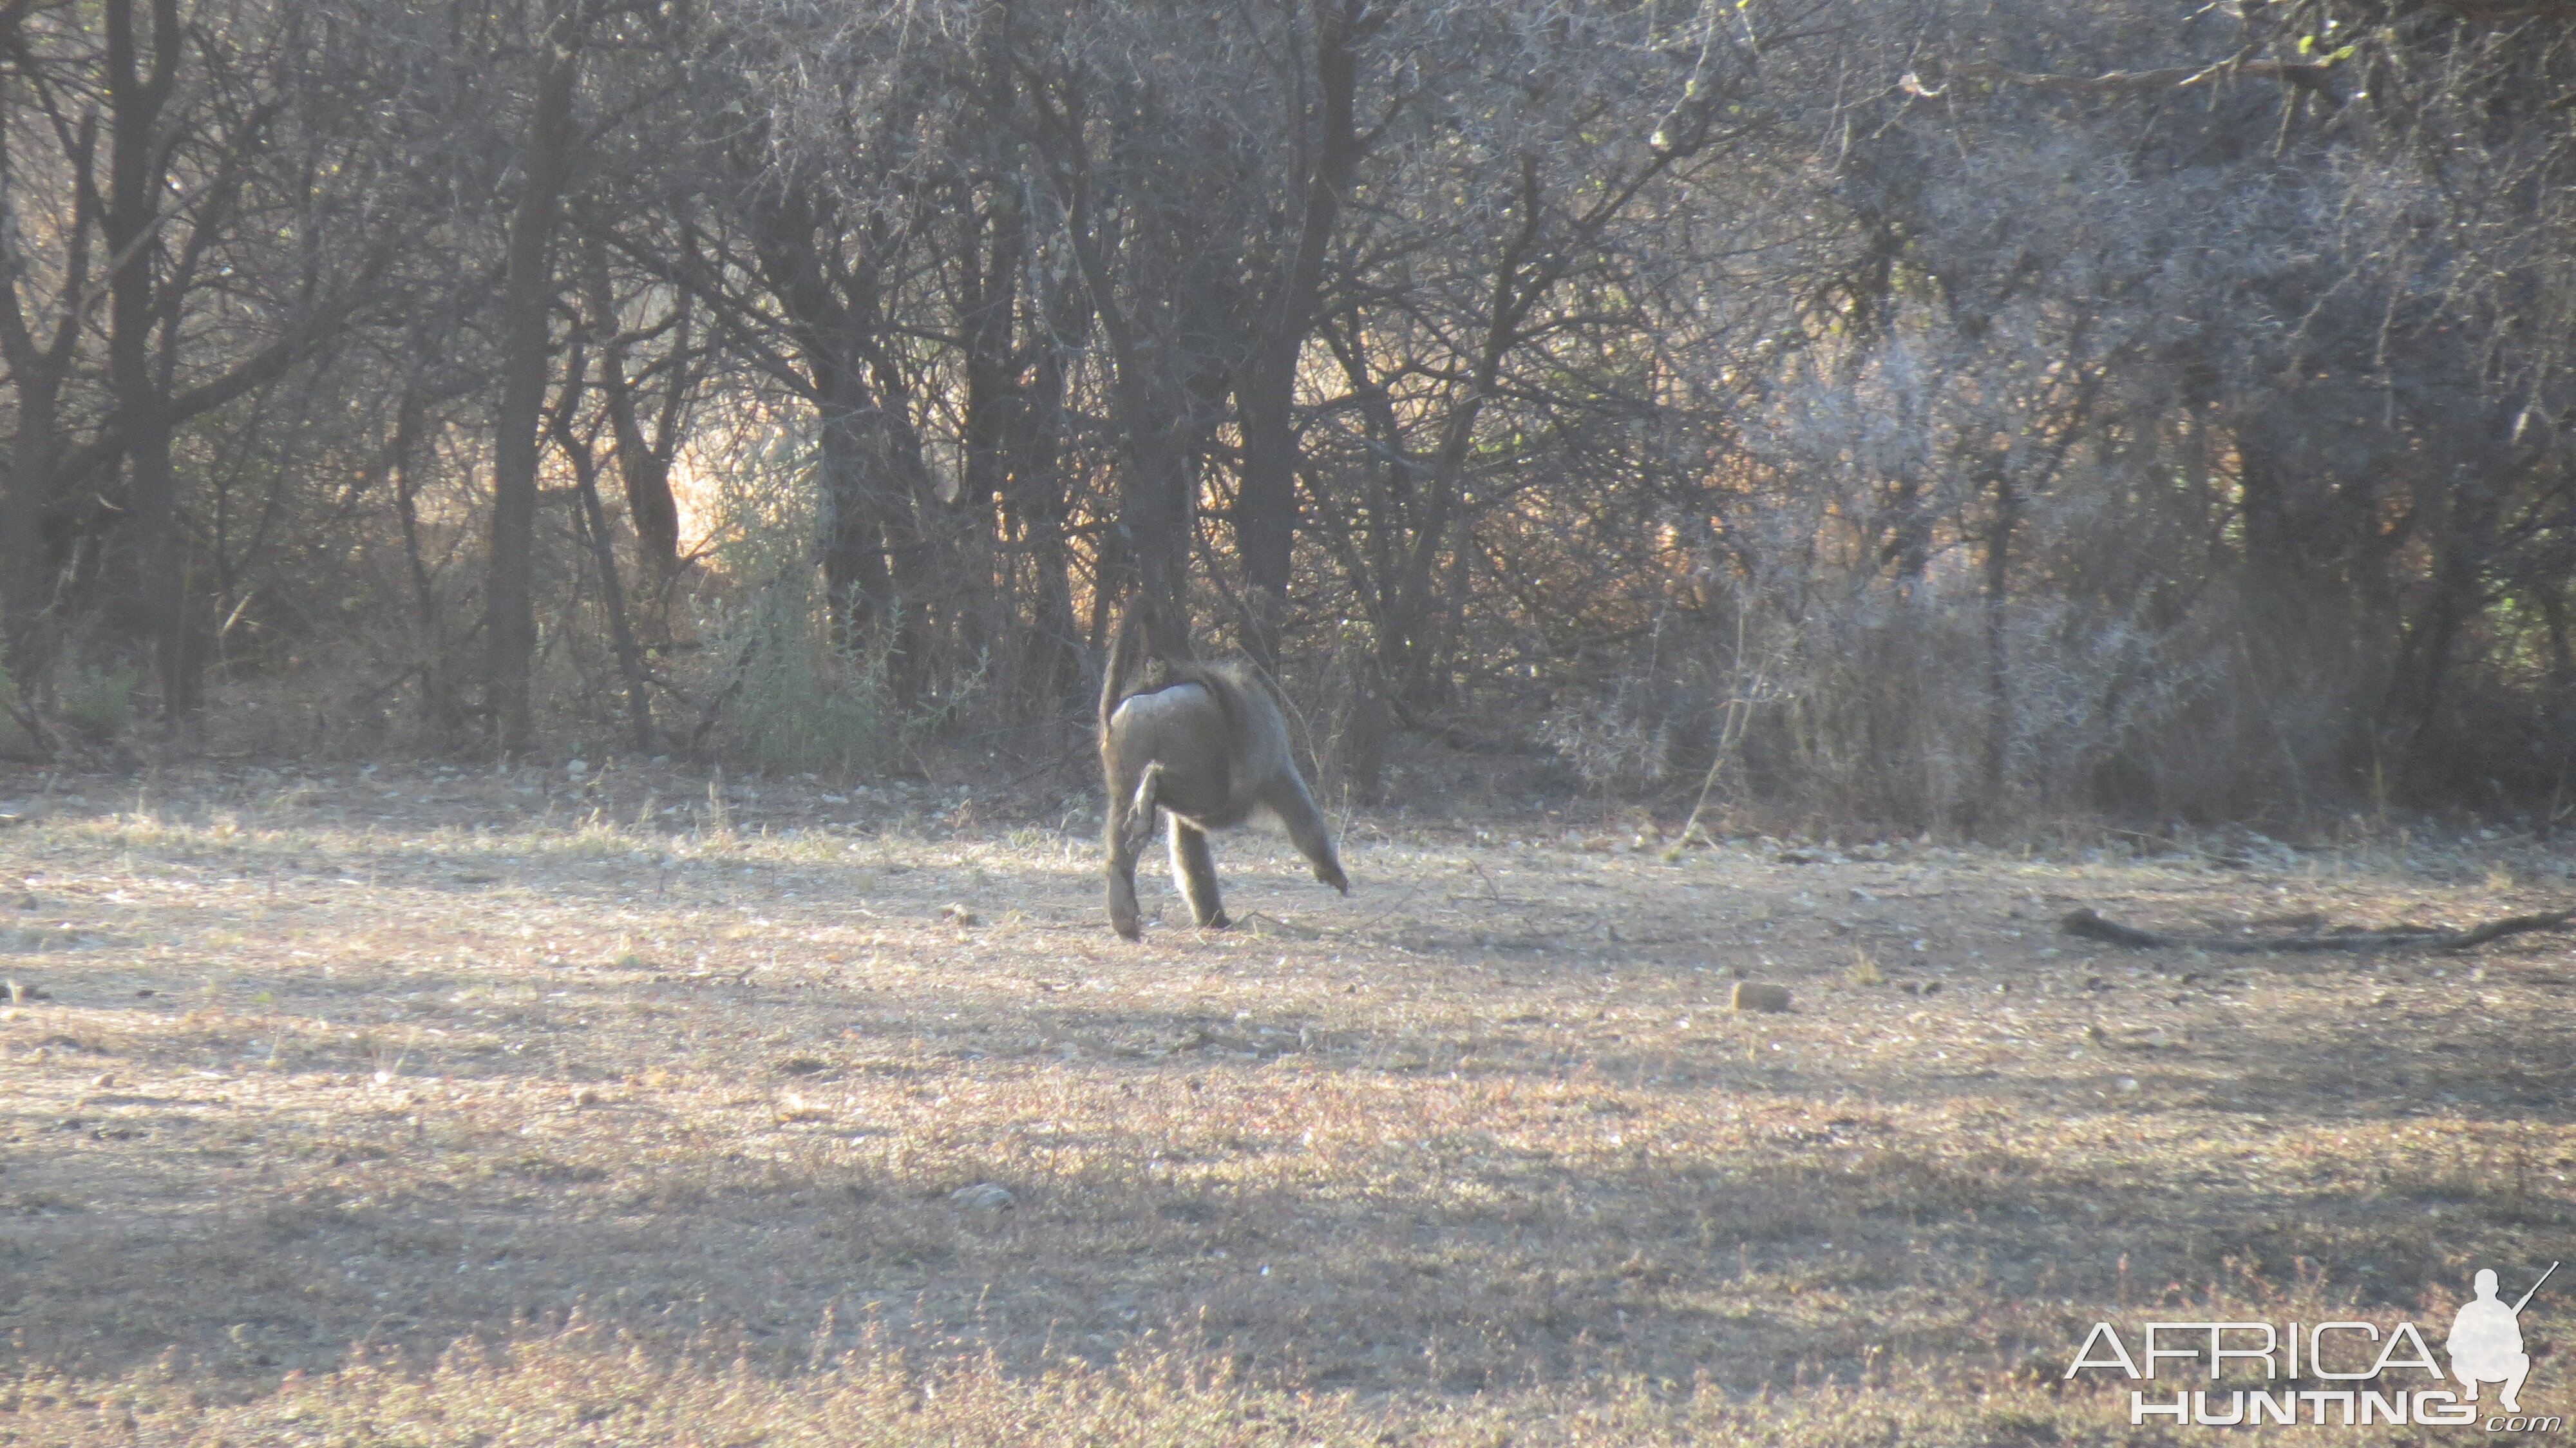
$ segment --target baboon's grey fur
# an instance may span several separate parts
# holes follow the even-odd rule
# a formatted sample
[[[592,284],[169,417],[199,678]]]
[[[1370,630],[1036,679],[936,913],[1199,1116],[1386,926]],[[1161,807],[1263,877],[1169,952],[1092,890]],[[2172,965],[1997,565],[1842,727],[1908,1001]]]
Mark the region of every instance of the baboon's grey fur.
[[[1114,930],[1131,941],[1141,935],[1133,871],[1151,834],[1157,807],[1171,816],[1171,857],[1175,879],[1200,927],[1221,929],[1231,923],[1222,908],[1206,833],[1237,824],[1262,808],[1277,816],[1320,880],[1347,894],[1349,888],[1328,830],[1291,758],[1285,718],[1265,682],[1247,664],[1206,664],[1147,658],[1132,611],[1120,624],[1103,681],[1098,724],[1107,800],[1107,907]]]

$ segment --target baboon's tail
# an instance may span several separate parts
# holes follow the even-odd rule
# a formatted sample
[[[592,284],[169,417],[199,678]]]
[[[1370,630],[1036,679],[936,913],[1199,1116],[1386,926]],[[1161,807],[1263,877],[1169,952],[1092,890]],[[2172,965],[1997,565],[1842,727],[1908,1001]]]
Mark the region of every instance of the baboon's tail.
[[[1138,666],[1142,649],[1142,639],[1133,599],[1122,604],[1108,660],[1104,668],[1099,705],[1099,725],[1105,736],[1112,717],[1125,695],[1127,681]]]
[[[1151,761],[1143,770],[1131,804],[1129,816],[1129,848],[1140,853],[1152,838],[1155,829],[1158,786],[1165,769],[1161,761]]]

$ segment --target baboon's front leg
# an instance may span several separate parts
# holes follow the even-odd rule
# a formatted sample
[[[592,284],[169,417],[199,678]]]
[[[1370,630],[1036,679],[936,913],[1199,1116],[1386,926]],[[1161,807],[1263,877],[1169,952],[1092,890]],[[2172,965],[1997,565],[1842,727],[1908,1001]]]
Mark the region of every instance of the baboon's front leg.
[[[1350,885],[1340,865],[1332,836],[1300,779],[1291,773],[1269,791],[1265,800],[1285,826],[1298,850],[1311,862],[1315,878],[1347,895]]]
[[[1190,905],[1195,922],[1202,928],[1223,929],[1231,923],[1222,908],[1212,857],[1205,832],[1174,815],[1171,820],[1171,857],[1175,881]]]

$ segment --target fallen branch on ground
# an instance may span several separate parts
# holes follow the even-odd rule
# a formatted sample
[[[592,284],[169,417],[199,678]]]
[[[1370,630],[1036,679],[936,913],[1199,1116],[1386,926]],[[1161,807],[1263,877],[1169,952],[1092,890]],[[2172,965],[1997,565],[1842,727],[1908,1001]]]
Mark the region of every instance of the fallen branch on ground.
[[[2503,918],[2458,932],[2416,927],[2378,931],[2296,935],[2256,941],[2231,937],[2184,937],[2160,935],[2111,922],[2089,908],[2081,908],[2061,918],[2060,932],[2137,949],[2188,948],[2210,952],[2240,954],[2290,952],[2359,951],[2407,947],[2441,951],[2467,950],[2515,934],[2563,928],[2576,917],[2576,909]]]
[[[1236,918],[1237,927],[1254,927],[1254,938],[1260,938],[1258,927],[1265,927],[1296,939],[1312,941],[1322,938],[1324,932],[1320,929],[1295,924],[1260,911],[1249,911]]]

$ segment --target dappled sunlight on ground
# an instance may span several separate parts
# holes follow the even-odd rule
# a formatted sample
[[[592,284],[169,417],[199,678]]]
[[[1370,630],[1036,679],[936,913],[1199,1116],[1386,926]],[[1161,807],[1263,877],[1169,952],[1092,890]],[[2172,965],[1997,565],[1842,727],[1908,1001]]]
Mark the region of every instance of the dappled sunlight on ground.
[[[1690,848],[1498,818],[1469,825],[1364,821],[1346,832],[1351,898],[1315,886],[1282,837],[1248,833],[1219,846],[1236,931],[1196,933],[1166,883],[1143,945],[1109,935],[1085,817],[997,821],[951,791],[762,783],[719,791],[670,771],[290,777],[255,772],[63,783],[0,841],[13,1004],[0,1008],[0,1311],[22,1379],[0,1394],[0,1438],[361,1442],[395,1421],[437,1422],[400,1442],[719,1441],[737,1419],[789,1441],[841,1442],[861,1419],[893,1435],[1196,1443],[1296,1415],[1312,1440],[1462,1442],[1769,1433],[1785,1441],[2134,1441],[2108,1390],[2056,1381],[2090,1321],[2165,1305],[2430,1319],[2456,1304],[2473,1267],[2565,1255],[2576,1155],[2569,939],[2533,934],[2462,956],[2131,954],[2054,934],[2066,909],[2210,934],[2272,920],[2456,925],[2567,902],[2564,858],[2514,841],[2240,858],[2179,851],[2050,859],[1923,846]],[[1787,1015],[1728,1010],[1742,977],[1788,985]],[[2538,1341],[2568,1319],[2545,1294],[2525,1323]],[[2549,1358],[2532,1391],[2568,1401]]]

